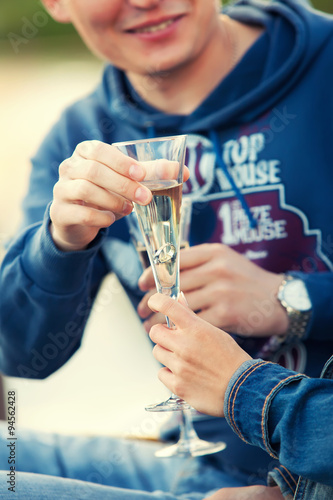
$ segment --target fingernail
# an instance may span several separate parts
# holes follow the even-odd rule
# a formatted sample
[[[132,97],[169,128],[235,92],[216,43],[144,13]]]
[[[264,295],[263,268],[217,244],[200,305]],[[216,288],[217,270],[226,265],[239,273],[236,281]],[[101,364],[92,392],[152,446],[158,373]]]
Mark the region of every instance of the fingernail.
[[[129,169],[129,174],[132,179],[137,180],[142,180],[142,177],[143,179],[145,173],[144,170],[141,165],[135,164],[133,164]]]
[[[145,204],[150,200],[150,191],[147,189],[143,187],[138,187],[135,193],[135,199],[138,203]]]
[[[126,215],[130,214],[132,212],[133,208],[133,206],[131,202],[127,200],[125,200],[123,207],[123,213]]]
[[[110,225],[114,223],[116,219],[116,215],[112,212],[109,212],[111,218],[111,222]]]

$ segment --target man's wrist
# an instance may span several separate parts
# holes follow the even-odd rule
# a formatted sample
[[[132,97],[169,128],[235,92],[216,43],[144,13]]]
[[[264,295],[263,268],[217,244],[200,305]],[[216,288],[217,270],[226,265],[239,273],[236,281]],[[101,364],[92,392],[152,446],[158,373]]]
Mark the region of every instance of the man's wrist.
[[[285,274],[278,290],[277,298],[287,315],[289,324],[287,331],[282,335],[277,335],[277,341],[280,343],[288,343],[300,341],[305,336],[312,314],[312,304],[304,281],[299,278],[289,274]]]
[[[79,252],[61,252],[55,245],[49,231],[49,218],[46,212],[42,226],[35,228],[31,228],[26,238],[26,242],[30,241],[25,247],[21,257],[23,266],[27,274],[36,285],[47,292],[61,294],[68,293],[72,293],[85,284],[87,272],[90,268],[90,263],[96,254],[100,246],[102,241],[98,241],[93,248]]]

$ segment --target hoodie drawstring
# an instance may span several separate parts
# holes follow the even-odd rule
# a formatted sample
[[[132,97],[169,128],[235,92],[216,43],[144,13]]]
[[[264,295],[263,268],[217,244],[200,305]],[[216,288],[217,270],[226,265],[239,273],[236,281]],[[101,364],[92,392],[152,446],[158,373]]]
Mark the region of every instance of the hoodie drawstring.
[[[225,163],[224,163],[222,155],[222,150],[220,142],[217,134],[215,130],[211,130],[209,134],[210,138],[212,141],[215,154],[216,158],[217,167],[221,169],[224,173],[242,206],[248,218],[251,228],[257,228],[257,223],[253,216],[247,203],[239,188],[237,186]]]

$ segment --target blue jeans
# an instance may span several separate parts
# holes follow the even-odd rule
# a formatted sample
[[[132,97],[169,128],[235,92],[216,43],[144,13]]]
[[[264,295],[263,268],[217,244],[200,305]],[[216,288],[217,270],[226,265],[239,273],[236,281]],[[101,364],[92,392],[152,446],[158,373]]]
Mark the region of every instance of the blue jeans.
[[[0,498],[16,499],[89,500],[176,500],[200,500],[213,491],[224,486],[242,486],[248,484],[245,476],[227,471],[220,470],[220,464],[214,459],[214,455],[200,458],[175,458],[163,459],[154,457],[154,452],[161,447],[161,443],[137,440],[118,439],[107,437],[76,437],[53,434],[44,434],[26,430],[18,429],[15,445],[15,475],[9,475],[10,467],[8,463],[9,453],[7,428],[5,424],[0,427]],[[13,481],[15,492],[8,489],[11,485],[10,478]]]

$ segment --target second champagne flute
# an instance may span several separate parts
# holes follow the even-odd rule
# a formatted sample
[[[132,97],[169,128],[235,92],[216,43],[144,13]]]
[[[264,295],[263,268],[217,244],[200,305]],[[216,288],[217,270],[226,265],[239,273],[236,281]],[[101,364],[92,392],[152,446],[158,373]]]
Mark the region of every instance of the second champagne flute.
[[[186,147],[186,135],[172,137],[125,142],[112,144],[123,153],[142,163],[146,170],[146,177],[141,183],[148,187],[152,192],[152,200],[146,207],[134,203],[134,207],[144,239],[158,292],[177,299],[180,291],[179,286],[179,228],[183,178],[183,170]],[[145,408],[150,411],[163,411],[187,409],[190,405],[173,394],[168,400]],[[173,326],[167,317],[167,323],[169,327]]]
[[[176,136],[167,138],[151,139],[114,144],[120,151],[142,163],[145,167],[147,172],[143,182],[152,191],[153,199],[147,206],[133,204],[148,254],[158,292],[177,299],[180,290],[179,285],[179,258],[180,236],[180,221],[186,136]],[[162,457],[170,457],[176,455],[189,455],[198,456],[217,452],[225,448],[225,443],[209,443],[198,438],[192,424],[190,406],[178,396],[172,394],[170,398],[163,402],[145,407],[149,411],[157,411],[180,410],[182,418],[181,433],[180,440],[176,444],[159,451],[156,455]],[[136,228],[129,224],[132,235]],[[166,317],[168,326],[173,327],[168,317]]]
[[[175,444],[167,446],[155,452],[156,457],[165,458],[175,456],[200,456],[215,453],[223,450],[226,446],[224,442],[211,442],[199,438],[194,428],[192,417],[192,412],[197,413],[193,408],[180,410],[180,435],[178,440]],[[134,211],[126,217],[126,220],[133,244],[138,254],[143,269],[146,269],[150,264],[145,244],[136,213]],[[186,197],[182,197],[180,225],[180,249],[190,247],[190,231],[192,207],[192,202],[190,198]]]

